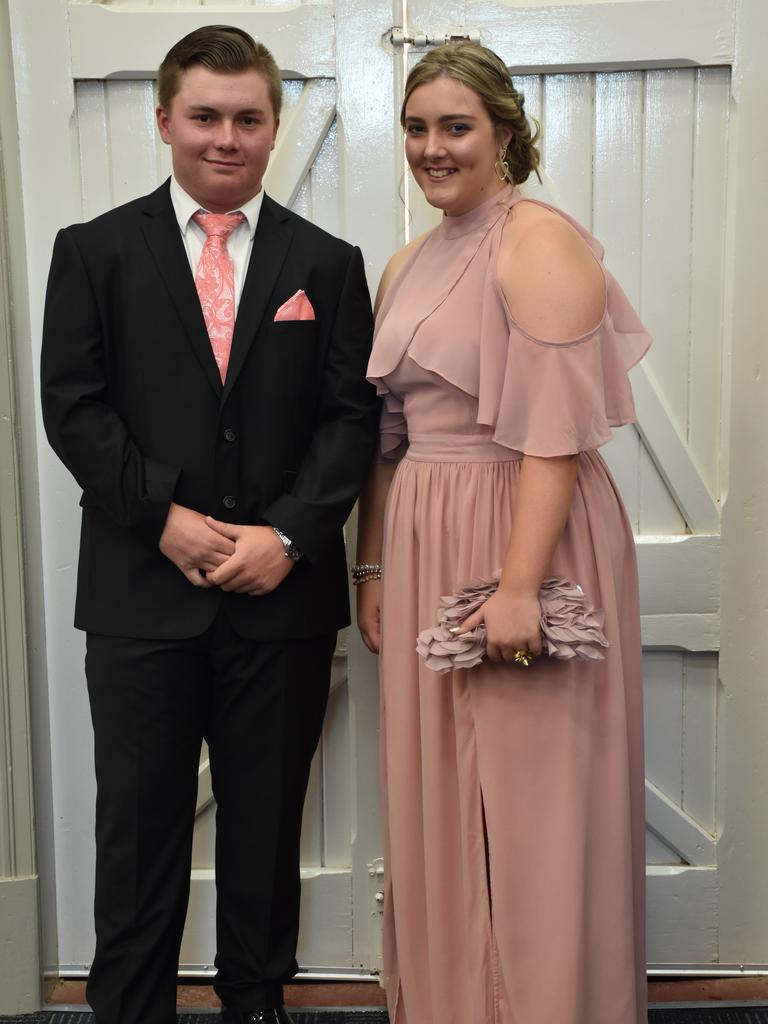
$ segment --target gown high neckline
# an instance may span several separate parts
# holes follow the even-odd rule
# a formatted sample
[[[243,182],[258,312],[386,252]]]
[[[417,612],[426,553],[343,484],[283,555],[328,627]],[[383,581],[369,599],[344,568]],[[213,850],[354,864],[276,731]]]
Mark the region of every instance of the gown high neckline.
[[[508,209],[512,202],[516,190],[511,185],[507,185],[488,199],[464,214],[456,216],[448,216],[444,214],[436,231],[441,238],[450,239],[461,237],[479,229],[490,226],[500,214],[501,208]]]

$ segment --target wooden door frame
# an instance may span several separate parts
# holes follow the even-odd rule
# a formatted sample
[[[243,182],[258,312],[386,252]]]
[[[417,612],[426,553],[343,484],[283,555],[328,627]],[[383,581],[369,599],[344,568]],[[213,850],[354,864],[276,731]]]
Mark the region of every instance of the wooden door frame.
[[[24,336],[26,325],[21,254],[17,243],[11,250],[10,238],[21,239],[21,195],[17,151],[13,143],[17,132],[8,4],[0,4],[0,151],[0,946],[5,952],[0,989],[0,1013],[13,1014],[37,1011],[41,1003],[40,943],[29,698],[25,627],[19,437],[20,431],[15,375],[15,341]]]
[[[762,0],[739,0],[736,22],[736,56],[732,72],[727,257],[730,273],[726,284],[725,349],[726,383],[724,391],[723,442],[725,485],[722,533],[722,638],[720,659],[722,752],[719,773],[718,806],[723,808],[719,850],[721,879],[720,902],[720,961],[740,973],[740,964],[752,964],[768,970],[768,891],[763,868],[768,859],[768,688],[765,677],[768,673],[768,543],[765,536],[768,519],[768,377],[765,367],[768,309],[765,300],[765,240],[768,235],[768,201],[767,194],[768,142],[761,126],[765,118],[765,98],[768,94],[768,65],[765,60],[764,41],[768,36],[768,9]]]

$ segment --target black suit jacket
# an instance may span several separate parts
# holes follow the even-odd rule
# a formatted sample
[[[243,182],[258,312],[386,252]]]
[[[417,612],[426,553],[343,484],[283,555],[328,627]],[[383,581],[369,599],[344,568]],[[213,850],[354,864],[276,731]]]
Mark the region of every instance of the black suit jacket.
[[[171,639],[198,635],[210,625],[222,602],[237,632],[255,639],[314,636],[349,623],[343,527],[363,480],[375,446],[377,400],[364,375],[373,332],[370,304],[360,252],[264,197],[237,316],[226,383],[222,387],[166,181],[156,192],[86,223],[63,229],[56,237],[46,299],[42,356],[43,418],[50,442],[81,487],[83,512],[75,619],[77,627],[106,635]],[[194,587],[159,550],[158,543],[171,500],[220,519],[243,524],[275,524],[305,553],[284,582],[271,595],[253,597]],[[273,322],[277,309],[299,289],[304,289],[315,311],[315,321]]]

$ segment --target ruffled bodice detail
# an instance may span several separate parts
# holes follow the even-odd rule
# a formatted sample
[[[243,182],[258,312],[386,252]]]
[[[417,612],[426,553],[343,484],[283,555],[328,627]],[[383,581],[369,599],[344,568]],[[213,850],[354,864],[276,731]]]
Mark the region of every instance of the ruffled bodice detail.
[[[570,341],[551,343],[534,338],[512,319],[495,270],[507,212],[524,196],[509,187],[461,217],[446,217],[417,247],[388,290],[378,314],[368,377],[383,398],[382,453],[390,453],[416,425],[408,422],[407,394],[398,388],[398,368],[406,357],[476,400],[476,423],[495,444],[530,455],[557,456],[599,447],[611,438],[611,427],[636,421],[628,372],[648,349],[651,339],[620,286],[602,264],[603,248],[581,225],[554,207],[546,207],[563,217],[583,236],[604,271],[607,300],[602,321],[592,332]]]

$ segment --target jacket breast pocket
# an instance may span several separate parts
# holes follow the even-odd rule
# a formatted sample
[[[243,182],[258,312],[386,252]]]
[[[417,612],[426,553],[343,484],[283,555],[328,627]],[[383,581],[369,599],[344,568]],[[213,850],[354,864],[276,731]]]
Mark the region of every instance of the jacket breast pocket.
[[[273,323],[270,335],[271,341],[278,349],[282,346],[294,347],[300,350],[313,351],[317,335],[317,321],[278,321]]]
[[[297,396],[305,390],[315,390],[318,384],[318,375],[321,371],[320,346],[316,321],[283,321],[272,324],[266,340],[266,345],[261,347],[262,357],[262,365],[269,368],[272,379],[277,378],[285,384],[297,389]]]

